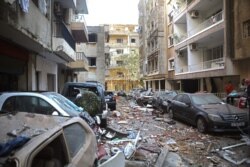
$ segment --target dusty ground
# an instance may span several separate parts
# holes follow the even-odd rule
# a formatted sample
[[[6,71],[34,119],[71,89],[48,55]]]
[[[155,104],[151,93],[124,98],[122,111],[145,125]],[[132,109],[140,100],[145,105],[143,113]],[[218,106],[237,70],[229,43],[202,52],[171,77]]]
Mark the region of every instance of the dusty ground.
[[[133,108],[134,106],[132,102],[121,97],[117,100],[117,111],[111,112],[108,121],[108,126],[116,132],[114,137],[110,137],[110,139],[104,139],[103,143],[106,149],[110,151],[115,148],[119,148],[123,152],[128,143],[126,140],[129,133],[132,139],[135,140],[137,134],[139,133],[140,139],[137,143],[136,151],[127,159],[133,163],[126,166],[159,166],[159,158],[163,151],[168,153],[163,166],[193,166],[210,167],[215,166],[222,167],[231,167],[236,166],[245,167],[250,166],[249,162],[244,159],[250,157],[250,145],[244,145],[218,152],[221,148],[232,145],[243,143],[241,133],[219,133],[201,134],[194,127],[181,123],[177,121],[169,120],[167,114],[162,115],[156,110],[141,108]],[[221,155],[227,155],[232,158],[234,162],[230,162],[224,159]],[[125,142],[121,142],[121,139],[125,139]],[[237,162],[240,165],[236,165]]]

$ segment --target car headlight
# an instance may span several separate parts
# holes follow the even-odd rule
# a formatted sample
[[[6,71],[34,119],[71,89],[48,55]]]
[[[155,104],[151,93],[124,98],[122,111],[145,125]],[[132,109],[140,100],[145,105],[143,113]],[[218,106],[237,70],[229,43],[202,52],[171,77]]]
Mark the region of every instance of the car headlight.
[[[216,122],[222,121],[221,117],[218,115],[212,114],[208,114],[209,119]]]

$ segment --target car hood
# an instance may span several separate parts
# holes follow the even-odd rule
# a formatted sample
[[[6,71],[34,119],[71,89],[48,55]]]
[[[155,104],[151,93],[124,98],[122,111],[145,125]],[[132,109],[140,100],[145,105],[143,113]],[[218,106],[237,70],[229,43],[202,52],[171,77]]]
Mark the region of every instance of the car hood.
[[[228,104],[222,103],[220,104],[204,105],[202,105],[198,108],[202,108],[201,109],[209,114],[228,114],[243,113],[247,113],[247,112],[234,106]]]

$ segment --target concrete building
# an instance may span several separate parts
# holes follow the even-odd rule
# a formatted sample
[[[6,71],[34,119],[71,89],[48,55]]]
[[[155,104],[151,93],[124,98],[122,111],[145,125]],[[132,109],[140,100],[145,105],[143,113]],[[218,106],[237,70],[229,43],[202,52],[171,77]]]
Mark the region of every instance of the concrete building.
[[[250,79],[250,27],[250,1],[246,0],[239,0],[235,1],[232,1],[232,5],[233,7],[231,11],[232,11],[231,18],[233,18],[234,19],[232,23],[233,24],[232,29],[233,34],[232,39],[231,39],[234,50],[233,51],[233,55],[232,57],[236,72],[240,77],[240,81],[244,78],[246,78]]]
[[[109,39],[105,47],[107,48],[106,63],[106,69],[105,85],[107,90],[116,91],[125,90],[123,91],[128,91],[133,88],[139,86],[140,81],[138,80],[139,76],[138,70],[139,60],[138,53],[139,43],[138,26],[131,24],[111,24],[108,29]]]
[[[78,75],[78,80],[79,82],[90,81],[97,81],[103,83],[101,84],[105,84],[105,44],[108,39],[108,35],[106,31],[106,27],[105,25],[102,25],[98,26],[88,26],[87,28],[88,30],[89,42],[80,44],[77,48],[83,52],[84,51],[88,61],[89,70],[86,72],[79,72]]]
[[[142,29],[140,37],[140,46],[141,66],[142,74],[145,81],[151,80],[153,90],[164,89],[173,89],[188,92],[206,91],[221,94],[223,97],[225,84],[230,80],[235,86],[236,90],[242,78],[249,78],[249,50],[249,20],[250,16],[249,12],[249,1],[243,0],[238,1],[228,0],[218,0],[214,1],[200,0],[146,0],[141,0],[139,4],[139,25]],[[163,54],[166,59],[162,76],[163,78],[158,81],[154,80],[152,73],[150,73],[150,68],[149,60],[150,56],[147,51],[152,45],[149,44],[150,38],[144,39],[143,35],[147,36],[151,26],[152,20],[158,20],[159,16],[164,16],[163,26],[164,30],[162,43],[163,48],[161,49]],[[158,14],[154,16],[154,9]],[[161,11],[160,6],[165,6]],[[149,69],[145,70],[144,65]],[[157,66],[158,63],[152,63]],[[166,51],[163,51],[165,46]],[[160,69],[158,74],[161,74]]]
[[[79,61],[76,52],[76,43],[85,42],[88,40],[86,25],[84,21],[83,14],[88,13],[86,2],[85,0],[69,0],[65,1],[61,0],[52,0],[50,1],[34,0],[27,1],[23,0],[18,1],[10,0],[4,0],[0,2],[0,61],[0,91],[26,90],[38,90],[59,91],[66,80],[71,80],[76,76],[74,72],[80,70],[87,70],[88,68],[87,63],[81,58]]]
[[[166,81],[167,76],[166,70],[167,72],[166,46],[165,31],[165,14],[164,16],[165,8],[165,0],[150,0],[146,1],[144,0],[140,0],[138,7],[139,11],[139,15],[140,49],[140,68],[142,71],[140,72],[146,88],[153,88],[153,90],[157,90],[166,89],[167,82]]]

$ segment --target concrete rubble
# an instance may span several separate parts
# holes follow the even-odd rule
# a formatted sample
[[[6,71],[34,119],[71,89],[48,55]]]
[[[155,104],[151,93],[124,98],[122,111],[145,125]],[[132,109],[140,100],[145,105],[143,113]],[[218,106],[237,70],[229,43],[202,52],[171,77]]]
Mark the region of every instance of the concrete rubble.
[[[227,136],[229,134],[202,134],[192,127],[167,118],[167,114],[162,114],[152,108],[138,106],[134,101],[129,101],[122,97],[117,100],[118,110],[110,113],[108,119],[108,126],[107,130],[112,134],[116,134],[112,138],[106,137],[102,138],[102,144],[106,151],[106,154],[111,154],[119,150],[124,152],[126,159],[126,167],[149,166],[165,167],[198,166],[232,166],[236,165],[245,166],[250,166],[249,161],[250,153],[248,144],[238,146],[241,148],[233,148],[237,150],[229,152],[227,148],[227,153],[221,153],[219,148],[240,143],[240,134],[234,134]],[[231,158],[232,152],[234,152],[233,155],[237,154],[236,159]]]

